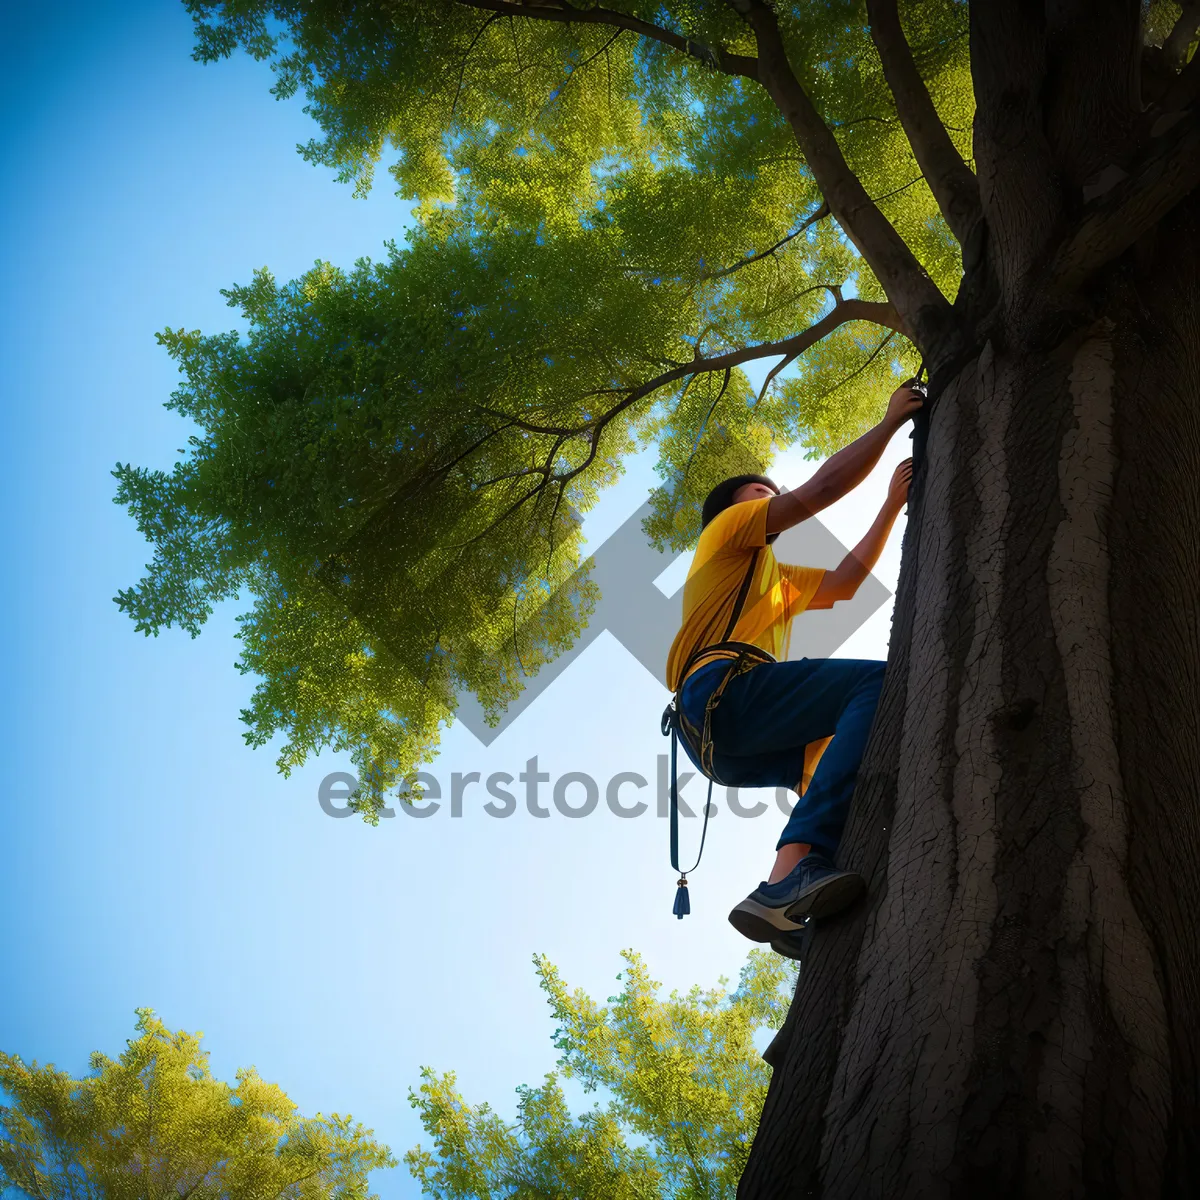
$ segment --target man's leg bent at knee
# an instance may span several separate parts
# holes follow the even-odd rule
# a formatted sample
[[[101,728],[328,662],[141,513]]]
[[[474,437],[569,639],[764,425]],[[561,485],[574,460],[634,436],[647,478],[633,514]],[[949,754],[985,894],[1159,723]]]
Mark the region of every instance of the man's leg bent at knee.
[[[745,786],[787,786],[800,797],[777,845],[777,856],[767,881],[773,883],[787,875],[811,848],[831,860],[836,853],[881,690],[885,663],[877,660],[828,659],[786,664],[790,671],[756,669],[747,674],[744,685],[727,691],[728,707],[714,727],[714,744],[740,751],[734,763],[726,753],[720,756],[732,782]],[[832,736],[806,789],[802,786],[807,743]]]
[[[776,861],[769,877],[729,914],[731,922],[752,940],[769,941],[780,952],[796,958],[799,946],[796,933],[810,916],[818,919],[842,911],[862,895],[866,883],[855,873],[836,870],[833,863],[854,790],[858,770],[877,708],[885,663],[868,660],[822,660],[809,675],[807,729],[813,729],[811,704],[835,704],[839,710],[833,718],[832,739],[823,753],[810,782],[798,800],[777,845]],[[792,778],[773,781],[800,791],[804,748],[788,763]],[[767,756],[766,771],[781,770],[777,756]],[[763,777],[759,785],[768,786],[772,781]]]
[[[885,664],[868,660],[850,660],[858,666],[858,679],[838,717],[833,738],[822,754],[808,786],[799,797],[777,844],[780,853],[788,846],[807,846],[831,860],[836,854],[855,789],[858,773],[877,709]]]

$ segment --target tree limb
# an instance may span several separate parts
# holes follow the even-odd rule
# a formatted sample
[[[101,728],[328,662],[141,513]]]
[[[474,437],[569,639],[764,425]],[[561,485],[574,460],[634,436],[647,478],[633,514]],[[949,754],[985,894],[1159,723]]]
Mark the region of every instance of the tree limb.
[[[781,358],[777,364],[772,368],[765,378],[756,399],[756,403],[762,403],[771,384],[778,374],[793,362],[799,356],[795,353],[791,353]]]
[[[897,0],[866,0],[871,36],[879,54],[885,79],[894,97],[899,117],[921,170],[946,221],[957,240],[962,244],[981,214],[978,182],[955,147],[938,115],[927,88],[917,68],[899,18]]]
[[[536,3],[531,0],[457,0],[464,6],[508,15],[567,24],[594,24],[626,29],[667,46],[722,73],[754,79],[764,85],[792,129],[806,161],[833,214],[880,281],[903,325],[902,331],[924,351],[949,331],[953,310],[898,233],[872,201],[845,160],[833,134],[813,106],[790,67],[774,11],[762,0],[729,0],[755,32],[759,48],[758,58],[735,54],[718,46],[710,46],[632,15],[600,7],[576,8],[565,0]]]
[[[799,82],[791,66],[774,11],[762,0],[729,0],[755,32],[758,45],[758,77],[789,124],[815,180],[836,219],[879,280],[904,325],[903,331],[920,349],[926,352],[948,332],[953,315],[949,304],[890,222],[883,216],[845,160],[838,143]]]
[[[1167,114],[1159,119],[1158,132],[1146,156],[1128,172],[1112,167],[1112,185],[1095,197],[1074,230],[1062,242],[1048,270],[1051,286],[1065,291],[1079,287],[1088,276],[1125,251],[1200,183],[1200,113],[1190,111],[1179,114]]]
[[[548,435],[578,436],[590,430],[602,429],[615,415],[664,386],[690,375],[724,370],[751,361],[783,355],[797,356],[844,324],[856,320],[866,321],[903,333],[904,329],[891,303],[852,299],[838,301],[830,312],[807,329],[786,339],[746,347],[709,357],[700,357],[670,369],[641,384],[625,389],[625,397],[599,418],[569,427],[534,424],[512,415],[480,406],[481,410],[502,418],[512,426]],[[834,288],[823,284],[835,295],[840,295]]]
[[[560,492],[568,482],[587,468],[596,457],[604,429],[621,413],[659,389],[681,378],[702,372],[727,371],[748,361],[764,358],[783,356],[793,359],[846,323],[859,319],[883,326],[894,332],[905,332],[891,303],[851,299],[839,301],[829,313],[804,331],[785,339],[738,349],[673,368],[630,389],[622,399],[597,418],[569,429],[545,427],[547,431],[565,438],[591,431],[590,451],[581,464],[561,474],[547,474],[540,470],[518,473],[543,475],[542,481],[518,497],[482,530],[461,542],[452,543],[454,547],[461,548],[474,544],[500,525],[529,501],[539,498],[551,484],[557,484]],[[519,425],[518,419],[506,416],[507,420]]]
[[[1200,0],[1191,0],[1182,4],[1182,12],[1163,45],[1163,51],[1168,65],[1174,70],[1178,70],[1185,65],[1187,52],[1200,27]]]
[[[700,359],[671,369],[631,389],[628,395],[598,420],[571,431],[578,434],[590,427],[598,432],[623,410],[661,388],[681,378],[695,373],[725,370],[753,360],[784,355],[795,357],[820,341],[842,325],[855,320],[862,320],[881,325],[897,332],[905,332],[892,304],[885,302],[875,302],[852,298],[838,302],[827,315],[802,332],[775,342],[759,344]]]
[[[1045,16],[1042,5],[984,4],[970,4],[970,59],[976,106],[973,147],[988,238],[1005,237],[1007,249],[990,264],[998,286],[1011,292],[1039,270],[1062,225],[1063,198],[1058,162],[1048,139],[1046,124],[1047,73]],[[983,244],[974,247],[974,257],[982,256]]]
[[[466,67],[475,46],[486,30],[502,14],[492,13],[482,24],[473,37],[462,60],[460,67],[456,90],[450,113],[449,122],[453,123],[458,101],[460,97],[464,80]]]
[[[1197,53],[1182,69],[1163,97],[1160,107],[1162,112],[1177,112],[1193,103],[1200,94],[1200,53]]]
[[[766,250],[754,254],[730,266],[714,271],[705,273],[700,276],[700,281],[704,282],[722,278],[775,254],[779,250],[819,221],[832,214],[827,203],[823,202],[819,208],[794,231],[786,235]]]
[[[689,57],[725,74],[757,79],[757,62],[755,58],[732,53],[721,47],[695,41],[673,31],[631,15],[599,7],[576,8],[565,0],[552,0],[548,3],[535,3],[529,0],[458,0],[463,6],[532,19],[570,24],[594,24],[626,29],[663,44]]]
[[[690,454],[681,474],[685,479],[702,441],[708,425],[717,406],[726,393],[731,377],[731,369],[727,369],[720,389],[710,405],[697,432]],[[686,395],[686,386],[682,395]]]

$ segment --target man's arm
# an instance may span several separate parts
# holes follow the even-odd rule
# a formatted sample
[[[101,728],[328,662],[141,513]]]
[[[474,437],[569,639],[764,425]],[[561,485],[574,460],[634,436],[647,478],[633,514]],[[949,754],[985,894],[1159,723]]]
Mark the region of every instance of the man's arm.
[[[893,474],[886,501],[871,528],[851,553],[847,555],[836,570],[827,571],[808,606],[812,609],[828,608],[838,601],[852,598],[878,560],[896,519],[906,502],[912,474],[912,458],[900,462]]]
[[[901,387],[890,396],[886,414],[880,423],[826,460],[810,479],[793,491],[783,493],[771,499],[767,508],[766,534],[774,534],[797,524],[838,500],[863,481],[876,465],[893,434],[922,406],[923,397],[912,389]]]

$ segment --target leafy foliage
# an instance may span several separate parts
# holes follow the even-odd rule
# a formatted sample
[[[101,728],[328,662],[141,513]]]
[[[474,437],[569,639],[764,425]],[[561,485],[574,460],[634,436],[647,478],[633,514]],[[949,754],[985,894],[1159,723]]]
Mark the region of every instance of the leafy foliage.
[[[91,1056],[92,1073],[79,1080],[51,1066],[27,1065],[18,1057],[0,1052],[0,1089],[14,1098],[12,1107],[0,1106],[0,1193],[52,1199],[85,1197],[109,1200],[224,1200],[368,1200],[368,1174],[375,1168],[397,1165],[387,1148],[376,1142],[370,1131],[342,1116],[303,1118],[279,1086],[264,1082],[251,1067],[238,1071],[236,1088],[213,1078],[198,1035],[170,1031],[147,1009],[138,1010],[138,1036],[115,1061],[98,1052]]]
[[[272,65],[280,98],[303,92],[322,132],[303,152],[363,191],[386,154],[400,195],[416,201],[417,223],[404,244],[344,271],[323,262],[286,285],[263,270],[225,295],[249,322],[249,336],[168,330],[159,336],[184,376],[169,405],[199,428],[171,472],[118,464],[118,495],[156,551],[144,579],[115,598],[146,635],[177,624],[195,637],[216,603],[248,591],[254,608],[241,618],[239,669],[260,680],[244,717],[253,746],[285,735],[278,762],[285,773],[322,748],[350,751],[363,785],[354,803],[372,821],[389,786],[411,783],[468,689],[493,720],[536,670],[574,642],[596,598],[579,565],[579,522],[635,449],[656,444],[661,478],[647,535],[680,549],[698,535],[698,499],[725,474],[766,469],[776,449],[797,443],[827,454],[879,417],[885,394],[919,362],[904,336],[861,319],[842,324],[759,390],[744,368],[832,312],[840,296],[885,299],[876,278],[832,219],[785,119],[764,89],[630,30],[502,16],[449,0],[371,4],[187,0],[197,24],[197,58],[210,61],[241,48]],[[947,296],[958,286],[958,252],[914,161],[857,4],[802,4],[781,14],[789,56],[858,176]],[[916,60],[964,153],[971,109],[963,5],[925,0],[905,14]],[[618,10],[745,53],[755,40],[725,2],[690,0],[673,6],[621,3]]]
[[[420,1088],[409,1096],[434,1144],[433,1152],[416,1146],[404,1159],[426,1194],[446,1200],[513,1200],[549,1196],[601,1196],[615,1200],[718,1200],[734,1196],[766,1092],[770,1072],[752,1043],[756,1030],[780,1026],[795,979],[794,963],[765,951],[752,951],[734,991],[694,989],[662,999],[640,956],[627,950],[622,992],[601,1006],[580,990],[570,991],[556,968],[540,955],[533,960],[557,1025],[554,1037],[563,1078],[579,1080],[587,1091],[603,1089],[611,1099],[579,1117],[572,1118],[557,1073],[550,1073],[541,1087],[519,1087],[516,1122],[507,1124],[488,1104],[470,1105],[458,1094],[453,1073],[440,1075],[426,1068]]]

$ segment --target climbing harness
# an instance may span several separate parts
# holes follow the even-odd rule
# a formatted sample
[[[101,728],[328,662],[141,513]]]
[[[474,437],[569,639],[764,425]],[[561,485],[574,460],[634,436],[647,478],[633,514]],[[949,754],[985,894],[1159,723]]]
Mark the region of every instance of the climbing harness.
[[[687,875],[698,868],[704,850],[714,782],[727,786],[715,774],[711,730],[712,714],[730,681],[759,664],[777,661],[770,653],[755,645],[731,640],[750,588],[760,551],[756,548],[743,579],[721,641],[699,648],[691,654],[681,670],[678,688],[662,714],[661,733],[671,738],[669,819],[670,859],[672,868],[678,876],[673,911],[679,920],[690,913]],[[677,746],[680,736],[684,739],[709,782],[700,844],[695,863],[686,870],[681,869],[679,861],[679,806],[677,776]],[[690,671],[706,657],[729,659],[730,665],[710,694],[705,706],[702,728],[696,729],[683,713],[682,692]],[[914,415],[913,448],[914,476],[919,461],[923,459],[928,433],[929,414],[926,405]],[[900,386],[911,388],[927,400],[931,383],[922,378],[926,373],[926,365],[923,359],[917,375]]]
[[[687,875],[698,868],[705,844],[713,783],[722,783],[714,771],[711,726],[712,714],[730,680],[761,663],[776,661],[770,653],[752,644],[730,640],[741,613],[756,569],[760,551],[756,549],[743,579],[723,636],[720,641],[702,647],[693,652],[681,669],[678,689],[662,714],[661,734],[671,737],[670,760],[670,864],[678,876],[673,911],[679,920],[690,912]],[[686,870],[681,869],[679,861],[679,807],[677,777],[677,744],[680,737],[684,738],[709,782],[700,845],[695,864]],[[711,693],[706,703],[702,727],[698,730],[685,716],[682,705],[683,687],[691,669],[707,656],[717,661],[734,655],[727,670]]]

